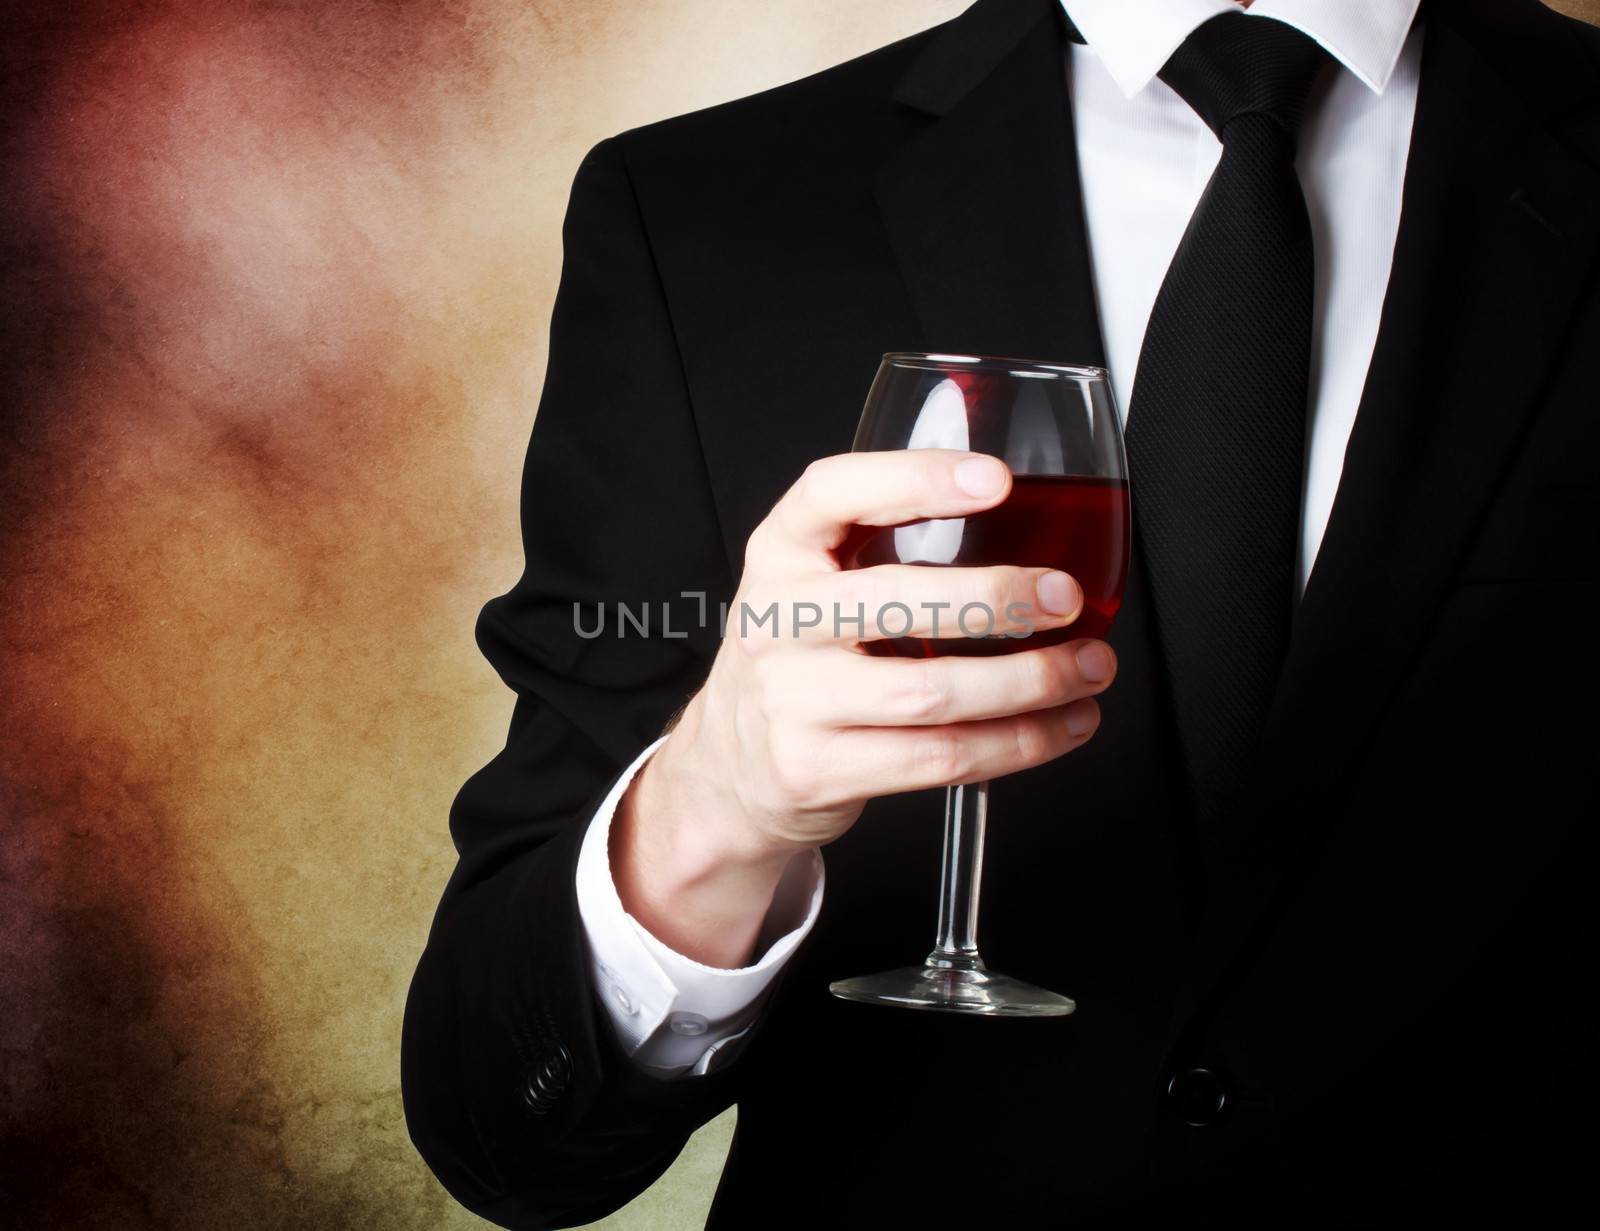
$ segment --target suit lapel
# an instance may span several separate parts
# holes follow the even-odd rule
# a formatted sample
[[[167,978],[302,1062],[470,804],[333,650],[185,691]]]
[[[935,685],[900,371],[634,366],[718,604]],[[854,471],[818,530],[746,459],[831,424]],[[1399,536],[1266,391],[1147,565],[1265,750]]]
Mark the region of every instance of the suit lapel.
[[[1299,609],[1265,744],[1256,795],[1238,830],[1220,838],[1212,893],[1210,961],[1195,971],[1178,1013],[1181,1020],[1213,986],[1230,956],[1242,968],[1253,949],[1239,943],[1270,926],[1273,904],[1294,887],[1284,870],[1307,858],[1339,801],[1339,788],[1426,638],[1431,621],[1538,403],[1546,377],[1566,338],[1572,309],[1594,261],[1600,213],[1600,174],[1570,153],[1495,69],[1491,39],[1460,24],[1448,6],[1432,5],[1396,248],[1374,353],[1327,530]]]
[[[1095,309],[1065,77],[1065,48],[1069,30],[1057,0],[983,0],[944,29],[896,86],[895,99],[930,116],[930,123],[882,165],[875,181],[876,199],[927,349],[1101,364],[1103,351]]]

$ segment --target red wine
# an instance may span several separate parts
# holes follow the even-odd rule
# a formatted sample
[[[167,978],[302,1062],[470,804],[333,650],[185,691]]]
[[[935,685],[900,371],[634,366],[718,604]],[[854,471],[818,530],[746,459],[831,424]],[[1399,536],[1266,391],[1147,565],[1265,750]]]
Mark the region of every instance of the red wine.
[[[954,634],[933,639],[909,637],[863,641],[866,651],[882,656],[992,655],[1057,644],[1077,638],[1104,638],[1120,605],[1126,580],[1129,534],[1129,501],[1126,481],[1078,476],[1014,476],[1012,492],[1001,505],[964,519],[964,524],[951,526],[944,541],[954,548],[954,558],[931,564],[908,549],[908,536],[896,536],[895,528],[855,527],[839,550],[840,562],[848,568],[908,562],[932,567],[1014,565],[1058,568],[1072,575],[1084,590],[1084,611],[1073,624],[1024,636],[962,636],[953,610],[940,612],[940,631]],[[974,613],[966,623],[970,632],[982,632],[986,618]],[[884,624],[893,629],[898,620],[886,617]]]

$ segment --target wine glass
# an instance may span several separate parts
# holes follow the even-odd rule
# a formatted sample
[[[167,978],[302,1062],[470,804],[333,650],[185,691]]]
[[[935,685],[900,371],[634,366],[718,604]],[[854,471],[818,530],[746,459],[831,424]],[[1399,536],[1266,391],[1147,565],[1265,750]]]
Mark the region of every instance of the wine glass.
[[[1130,502],[1121,426],[1106,370],[1097,367],[993,357],[899,352],[884,354],[866,401],[852,451],[941,448],[990,453],[1006,462],[1014,474],[1012,491],[1001,505],[969,517],[928,520],[891,528],[855,527],[839,550],[845,568],[897,563],[935,566],[1019,565],[1058,568],[1074,576],[1084,593],[1083,611],[1073,624],[1026,635],[983,635],[989,624],[978,616],[951,621],[940,638],[903,637],[862,642],[868,653],[917,657],[1000,654],[1106,635],[1122,599],[1130,551]],[[1073,1012],[1074,1000],[987,968],[978,952],[976,929],[988,796],[987,782],[952,784],[946,792],[943,868],[935,945],[921,965],[835,981],[829,991],[846,1000],[983,1015],[1058,1016]]]

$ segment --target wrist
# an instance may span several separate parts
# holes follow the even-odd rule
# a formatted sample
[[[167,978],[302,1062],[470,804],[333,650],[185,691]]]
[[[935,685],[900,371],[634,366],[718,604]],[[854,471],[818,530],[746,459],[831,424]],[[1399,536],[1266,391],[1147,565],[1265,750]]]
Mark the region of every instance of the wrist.
[[[731,968],[749,964],[756,939],[783,874],[799,849],[768,842],[741,812],[715,776],[698,769],[690,732],[682,725],[643,766],[620,801],[612,828],[609,853],[613,879],[625,910],[657,938],[675,950],[706,965]]]

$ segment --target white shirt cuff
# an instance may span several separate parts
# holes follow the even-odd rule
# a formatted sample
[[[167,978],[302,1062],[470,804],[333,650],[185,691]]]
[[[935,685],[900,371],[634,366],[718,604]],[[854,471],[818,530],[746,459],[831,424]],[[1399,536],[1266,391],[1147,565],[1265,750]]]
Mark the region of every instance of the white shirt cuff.
[[[680,954],[659,940],[623,908],[611,874],[608,850],[609,827],[618,803],[638,771],[667,737],[647,746],[622,774],[595,812],[584,836],[576,871],[577,899],[599,996],[627,1052],[638,1064],[660,1076],[706,1073],[715,1064],[726,1063],[738,1050],[735,1041],[745,1034],[758,1012],[757,1001],[812,927],[819,912],[824,888],[823,862],[819,851],[792,861],[777,889],[757,941],[758,960],[750,966],[730,969],[708,966]]]

